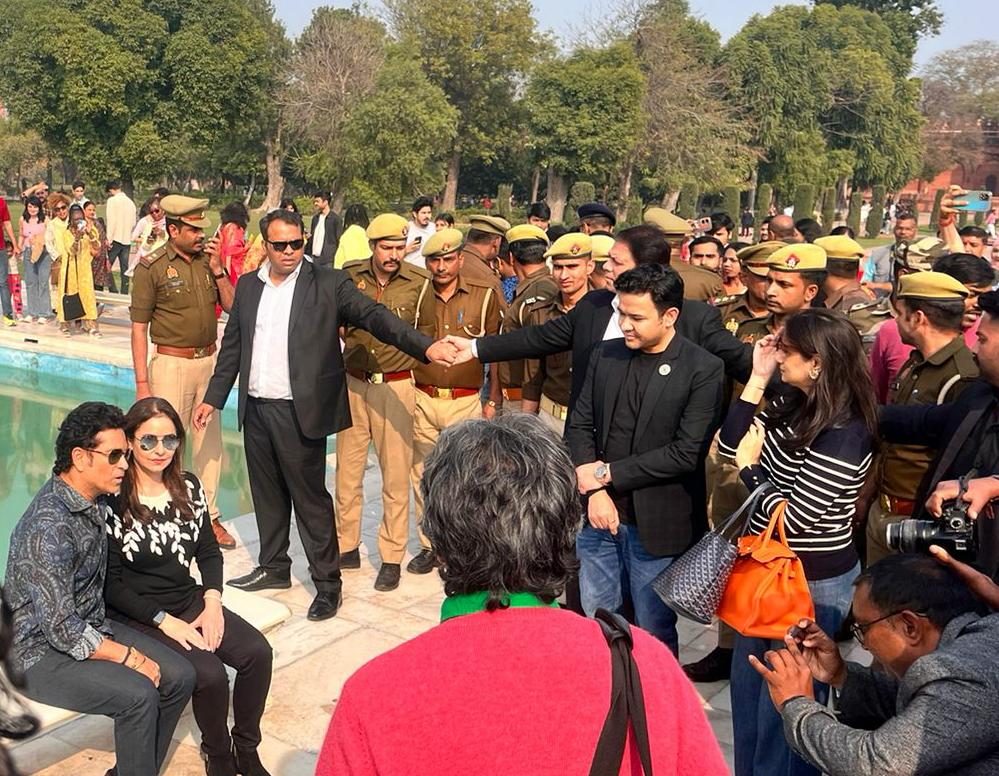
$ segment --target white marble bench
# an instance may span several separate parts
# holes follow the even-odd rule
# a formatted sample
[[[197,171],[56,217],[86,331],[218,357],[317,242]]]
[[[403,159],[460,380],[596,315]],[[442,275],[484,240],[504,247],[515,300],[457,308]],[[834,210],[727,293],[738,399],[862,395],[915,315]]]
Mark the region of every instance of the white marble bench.
[[[280,602],[258,595],[226,587],[224,595],[224,605],[264,633],[274,629],[286,621],[291,615],[290,610]],[[40,722],[38,734],[48,732],[83,715],[81,713],[29,701],[30,708],[34,711]]]

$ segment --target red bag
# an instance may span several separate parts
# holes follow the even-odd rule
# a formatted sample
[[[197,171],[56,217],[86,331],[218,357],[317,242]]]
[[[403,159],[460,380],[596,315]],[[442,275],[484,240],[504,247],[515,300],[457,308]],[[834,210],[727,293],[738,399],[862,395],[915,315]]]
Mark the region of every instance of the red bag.
[[[801,561],[788,546],[784,525],[784,513],[787,501],[782,501],[776,508],[763,534],[740,537],[738,545],[738,557],[728,581],[717,613],[718,617],[744,636],[782,640],[788,629],[804,617],[815,620],[814,606]],[[776,529],[779,539],[773,536]]]

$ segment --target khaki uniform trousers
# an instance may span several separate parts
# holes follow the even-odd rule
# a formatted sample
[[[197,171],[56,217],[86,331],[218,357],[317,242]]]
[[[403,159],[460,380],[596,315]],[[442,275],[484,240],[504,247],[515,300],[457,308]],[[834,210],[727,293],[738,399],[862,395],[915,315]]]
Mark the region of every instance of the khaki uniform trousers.
[[[411,474],[416,508],[418,532],[421,549],[431,549],[431,544],[422,531],[424,503],[420,488],[425,459],[433,449],[440,434],[444,429],[465,420],[481,417],[481,406],[479,396],[475,395],[453,399],[433,398],[416,388],[416,410],[414,420],[413,464]],[[474,466],[475,462],[469,462],[469,466]]]
[[[190,359],[154,353],[148,365],[148,378],[152,394],[168,401],[180,416],[189,444],[194,474],[199,478],[205,491],[209,511],[213,520],[220,516],[216,501],[221,472],[222,454],[221,413],[214,411],[203,431],[195,430],[192,421],[194,410],[203,401],[215,364],[215,357],[194,358]]]
[[[714,528],[722,524],[741,504],[749,495],[739,476],[737,466],[731,461],[722,457],[718,452],[719,434],[715,434],[705,464],[705,472],[708,496],[707,505],[707,515],[710,526]],[[720,620],[718,626],[718,648],[732,649],[734,645],[735,630]]]
[[[415,412],[416,392],[412,379],[373,384],[348,375],[347,384],[352,426],[336,434],[336,508],[338,540],[341,554],[359,547],[363,505],[363,479],[368,456],[369,444],[373,443],[382,475],[382,492],[383,514],[378,537],[379,554],[383,563],[401,563],[405,553],[408,537],[409,491],[413,452],[413,417]]]
[[[866,528],[867,550],[867,567],[888,556],[898,552],[890,548],[887,543],[886,530],[888,525],[907,519],[909,516],[894,514],[885,510],[880,502],[880,498],[876,497],[869,510]]]

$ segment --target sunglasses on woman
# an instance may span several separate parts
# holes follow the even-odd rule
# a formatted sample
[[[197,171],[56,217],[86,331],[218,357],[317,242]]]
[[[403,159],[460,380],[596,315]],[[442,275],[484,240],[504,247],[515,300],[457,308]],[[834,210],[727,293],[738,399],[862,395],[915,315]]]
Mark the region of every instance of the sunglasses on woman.
[[[171,434],[160,436],[150,434],[146,434],[138,437],[138,442],[141,449],[146,452],[150,452],[156,449],[161,442],[164,449],[171,452],[177,450],[181,441],[177,434]]]

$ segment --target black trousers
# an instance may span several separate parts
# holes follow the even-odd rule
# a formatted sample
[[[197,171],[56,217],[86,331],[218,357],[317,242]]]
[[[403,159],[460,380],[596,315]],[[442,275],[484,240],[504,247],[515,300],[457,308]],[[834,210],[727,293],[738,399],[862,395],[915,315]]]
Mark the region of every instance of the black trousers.
[[[117,292],[113,272],[116,260],[120,268],[122,289],[120,293],[128,294],[129,286],[129,279],[125,273],[128,267],[130,247],[129,245],[112,241],[108,256],[110,268],[110,290],[113,294]]]
[[[133,621],[126,622],[129,626],[168,647],[186,659],[194,669],[196,679],[192,700],[193,712],[202,736],[202,748],[208,756],[222,756],[229,752],[233,742],[238,749],[255,750],[261,741],[260,723],[271,683],[272,669],[272,649],[264,636],[255,628],[233,612],[223,608],[224,628],[222,640],[215,653],[194,648],[187,650],[157,628]],[[234,725],[231,738],[228,727],[229,687],[226,665],[237,670],[232,695]],[[204,608],[201,598],[177,616],[188,623],[194,621]]]
[[[318,591],[337,594],[342,586],[332,497],[325,486],[326,468],[326,438],[311,439],[304,436],[296,418],[291,401],[256,399],[248,396],[243,432],[247,466],[260,543],[259,565],[273,575],[286,579],[290,576],[291,560],[288,554],[292,505],[309,566],[309,572]]]

